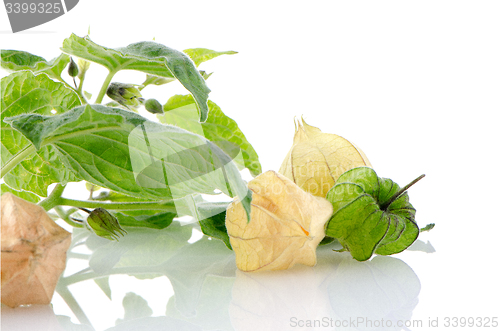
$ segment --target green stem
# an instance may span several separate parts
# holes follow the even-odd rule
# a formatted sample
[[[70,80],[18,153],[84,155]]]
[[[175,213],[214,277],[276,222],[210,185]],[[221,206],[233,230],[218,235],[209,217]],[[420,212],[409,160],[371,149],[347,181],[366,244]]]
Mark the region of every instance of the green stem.
[[[65,188],[65,185],[59,184],[57,184],[48,197],[42,201],[37,204],[42,207],[47,211],[59,205],[60,205],[59,200]]]
[[[57,79],[65,85],[65,87],[69,88],[75,92],[79,97],[83,104],[88,104],[88,102],[82,93],[81,89],[78,89],[65,81],[61,76],[58,76]],[[73,82],[76,84],[75,78],[73,76]]]
[[[88,102],[85,97],[80,90],[73,87],[69,85],[67,86],[71,89],[76,93],[77,93],[83,105],[84,105],[88,104]]]
[[[93,201],[76,200],[64,198],[59,198],[57,202],[60,205],[70,206],[80,208],[98,208],[100,207],[109,210],[160,210],[169,211],[175,213],[176,211],[175,205],[172,201],[164,202],[126,202],[120,203]]]
[[[393,195],[387,202],[380,206],[381,210],[385,210],[397,199],[407,190],[416,183],[424,177],[425,177],[425,174],[422,174],[422,175],[415,179],[404,187],[402,188]]]
[[[79,82],[77,90],[80,93],[84,92],[83,91],[83,85],[85,77],[85,75],[83,75],[83,76],[79,78]]]
[[[68,213],[63,210],[60,206],[59,206],[54,207],[54,208],[59,217],[67,223],[72,226],[75,227],[83,228],[84,227],[83,224],[76,222],[70,219]]]
[[[111,81],[114,76],[118,71],[117,69],[110,71],[105,79],[95,102],[95,103],[100,104],[102,101],[109,85],[110,85]]]
[[[32,153],[36,151],[35,146],[32,143],[19,152],[12,158],[6,162],[4,166],[1,170],[1,175],[0,177],[2,178],[21,162],[28,156]]]

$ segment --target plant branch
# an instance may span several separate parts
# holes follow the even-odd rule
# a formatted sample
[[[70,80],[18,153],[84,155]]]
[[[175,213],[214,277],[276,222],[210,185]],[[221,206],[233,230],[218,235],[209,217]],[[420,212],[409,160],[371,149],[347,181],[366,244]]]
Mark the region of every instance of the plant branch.
[[[60,205],[59,200],[65,188],[65,185],[59,184],[57,184],[48,197],[42,201],[37,204],[42,207],[47,211],[59,205]]]
[[[58,204],[61,205],[70,206],[80,208],[103,208],[109,210],[160,210],[169,211],[175,213],[176,211],[175,205],[173,201],[163,202],[126,202],[118,203],[108,202],[92,201],[76,200],[64,198],[58,198]]]
[[[118,71],[117,69],[110,71],[105,79],[98,95],[95,102],[96,104],[100,104],[102,101],[109,85],[110,84],[112,79],[114,76]]]
[[[422,175],[415,179],[404,187],[402,188],[398,191],[385,203],[381,206],[379,207],[383,210],[385,210],[397,199],[407,190],[416,183],[424,177],[425,177],[425,174],[422,174]]]
[[[83,224],[76,222],[70,219],[68,213],[63,210],[60,206],[59,206],[54,207],[54,208],[59,217],[67,223],[72,226],[75,227],[83,228],[84,227]]]

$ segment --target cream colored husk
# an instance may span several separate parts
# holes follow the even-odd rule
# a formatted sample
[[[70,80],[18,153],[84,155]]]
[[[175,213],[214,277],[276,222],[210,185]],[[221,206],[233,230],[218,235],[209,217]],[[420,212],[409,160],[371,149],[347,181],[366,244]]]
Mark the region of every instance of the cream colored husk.
[[[251,220],[248,224],[246,214],[241,203],[237,200],[229,205],[226,215],[226,225],[232,247],[236,255],[236,263],[238,268],[243,271],[272,270],[281,270],[290,268],[297,263],[312,266],[316,265],[316,248],[325,235],[324,226],[333,213],[332,206],[326,199],[313,196],[300,188],[287,178],[273,171],[267,171],[249,182],[248,187],[252,191]]]
[[[361,166],[365,166],[372,167],[368,159],[361,149],[344,138],[334,134],[324,133],[318,128],[308,125],[302,118],[302,123],[297,121],[293,145],[284,160],[279,170],[279,173],[290,179],[300,187],[306,191],[316,196],[325,197],[327,193],[341,174],[350,169]]]

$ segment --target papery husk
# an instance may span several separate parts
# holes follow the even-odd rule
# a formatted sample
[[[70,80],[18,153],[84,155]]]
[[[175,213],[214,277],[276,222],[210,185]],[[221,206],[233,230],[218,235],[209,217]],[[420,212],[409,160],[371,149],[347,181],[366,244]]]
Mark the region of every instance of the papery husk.
[[[320,129],[309,125],[302,119],[302,123],[297,120],[293,145],[284,160],[279,170],[279,173],[290,179],[300,187],[306,191],[316,196],[325,197],[328,192],[334,185],[339,176],[346,171],[353,168],[361,166],[366,166],[371,167],[369,160],[361,149],[341,136],[322,132]]]
[[[58,280],[66,265],[66,252],[71,242],[71,234],[55,223],[48,215],[43,208],[20,198],[10,193],[6,193],[1,196],[1,302],[10,307],[16,307],[20,305],[39,304],[50,304]]]
[[[287,178],[273,171],[267,171],[249,182],[248,187],[252,191],[251,220],[247,222],[246,213],[241,203],[237,200],[229,205],[226,214],[226,226],[232,247],[236,255],[236,263],[238,268],[243,271],[283,270],[291,267],[297,263],[312,266],[316,265],[316,248],[325,235],[324,226],[331,216],[333,211],[332,205],[324,198],[316,197],[304,191]]]

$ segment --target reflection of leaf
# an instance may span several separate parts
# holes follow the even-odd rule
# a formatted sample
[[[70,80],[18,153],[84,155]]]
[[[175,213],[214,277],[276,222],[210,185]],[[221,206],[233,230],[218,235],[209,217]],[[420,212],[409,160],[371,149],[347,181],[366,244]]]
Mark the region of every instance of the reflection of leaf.
[[[70,317],[69,316],[57,315],[57,321],[62,330],[67,331],[95,331],[95,330],[92,326],[84,324],[76,324],[72,322]],[[41,328],[38,324],[37,327],[30,330],[36,330]]]
[[[226,276],[234,274],[234,255],[219,241],[209,240],[205,237],[190,245],[183,247],[179,252],[166,262],[163,272],[167,275],[173,287],[176,298],[176,306],[180,313],[187,317],[193,317],[196,313],[196,308],[200,297],[203,284],[207,275],[222,275]]]
[[[28,148],[32,143],[19,132],[3,121],[7,117],[26,114],[52,115],[52,112],[63,113],[76,106],[81,105],[77,94],[62,84],[53,81],[44,74],[36,75],[29,71],[21,71],[2,78],[0,91],[1,107],[1,117],[0,121],[1,131],[1,166],[4,167],[17,154]],[[45,146],[26,158],[2,178],[11,188],[33,192],[40,196],[47,197],[47,187],[53,183],[64,183],[75,180],[75,175],[61,162],[59,152],[52,146]]]
[[[153,311],[149,306],[146,300],[139,295],[132,292],[128,292],[124,297],[122,303],[124,310],[124,319],[117,319],[115,324],[118,324],[131,321],[131,320],[148,317],[152,315]]]
[[[187,240],[191,237],[192,229],[187,226],[180,226],[177,221],[166,229],[160,230],[144,228],[128,228],[128,234],[117,242],[111,242],[107,241],[105,245],[98,246],[93,253],[89,262],[90,267],[98,274],[103,275],[108,273],[114,268],[134,266],[154,267],[160,265],[169,259],[178,250],[183,246],[187,244]]]
[[[1,67],[9,72],[13,72],[23,70],[29,70],[36,74],[41,73],[46,73],[50,77],[56,79],[61,79],[61,73],[70,61],[70,57],[66,54],[62,54],[58,57],[48,61],[43,58],[24,51],[8,50],[1,50]]]
[[[103,277],[99,278],[95,278],[94,281],[109,299],[111,300],[111,289],[109,283],[109,277]]]
[[[228,308],[232,297],[231,292],[235,279],[232,277],[223,277],[208,275],[205,279],[201,291],[198,303],[196,309],[196,315],[189,318],[180,313],[176,308],[175,297],[174,295],[168,302],[165,315],[176,318],[185,320],[200,326],[204,330],[234,331],[230,321]]]
[[[154,266],[159,266],[167,261],[186,245],[188,245],[188,241],[192,234],[192,228],[189,226],[181,226],[178,222],[174,222],[171,226],[163,230],[146,229],[144,230],[140,229],[134,230],[134,237],[130,239],[128,246],[131,246],[127,253],[123,255],[121,260],[118,262],[117,267],[135,266],[143,266],[147,267]]]
[[[435,248],[433,246],[429,241],[425,242],[419,239],[417,239],[411,246],[407,248],[408,250],[413,251],[418,251],[428,253],[432,253],[436,252]]]
[[[140,42],[132,44],[122,48],[113,49],[98,45],[91,41],[88,37],[81,38],[73,34],[64,41],[62,49],[64,52],[102,65],[111,71],[126,70],[135,70],[161,77],[175,78],[194,96],[197,105],[200,111],[200,120],[205,122],[208,112],[207,104],[208,94],[211,90],[206,86],[205,81],[189,58],[183,53],[154,42]]]
[[[332,203],[334,212],[326,228],[326,235],[338,239],[345,249],[347,249],[356,260],[363,261],[369,259],[374,252],[380,255],[388,255],[401,252],[413,243],[419,235],[419,229],[415,221],[415,210],[409,202],[407,191],[401,194],[400,187],[390,179],[379,178],[373,169],[366,167],[359,167],[347,171],[339,177],[335,185],[327,194],[327,199]]]
[[[92,270],[87,270],[61,279],[66,286],[83,280],[119,274],[127,274],[140,279],[150,279],[166,275],[174,288],[175,298],[169,305],[167,313],[169,317],[164,319],[154,318],[141,318],[117,325],[113,330],[128,330],[133,325],[142,330],[156,330],[161,320],[165,322],[158,330],[171,330],[166,326],[171,325],[173,330],[204,330],[208,328],[195,325],[209,325],[213,329],[230,330],[227,310],[235,270],[234,256],[222,242],[204,237],[192,244],[188,243],[193,228],[187,225],[182,227],[177,221],[166,229],[162,230],[142,228],[134,229],[128,228],[129,233],[117,243],[100,238],[83,229],[75,229],[75,241],[85,240],[86,246],[93,250],[89,264]],[[157,289],[159,295],[163,294],[163,289]]]
[[[121,323],[114,327],[105,330],[107,331],[135,331],[139,330],[156,331],[174,330],[177,331],[203,331],[200,327],[185,321],[169,317],[162,316],[158,317],[150,317],[137,319],[130,321],[126,323]]]
[[[89,262],[89,267],[98,275],[105,275],[111,271],[121,258],[130,248],[130,247],[126,245],[122,245],[122,240],[119,242],[112,242],[108,245],[104,245],[96,249],[91,256]],[[123,237],[125,238],[129,236]]]

